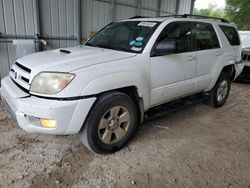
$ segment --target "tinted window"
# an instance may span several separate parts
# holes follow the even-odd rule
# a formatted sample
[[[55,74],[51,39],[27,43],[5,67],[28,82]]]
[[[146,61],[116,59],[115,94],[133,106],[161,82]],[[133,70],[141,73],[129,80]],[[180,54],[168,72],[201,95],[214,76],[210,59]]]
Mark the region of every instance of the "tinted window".
[[[131,52],[137,53],[141,53],[149,40],[151,36],[160,23],[158,22],[151,22],[131,21],[126,21],[122,22],[115,22],[107,26],[100,31],[85,44],[86,45],[103,48],[113,49],[115,50]]]
[[[232,46],[236,46],[240,45],[240,42],[238,34],[235,28],[230,26],[225,26],[221,25],[219,26],[227,38],[229,42]]]
[[[168,25],[166,27],[162,32],[159,38],[158,37],[157,43],[165,39],[175,39],[177,43],[177,52],[179,53],[191,51],[191,32],[190,27],[188,23],[174,22],[176,23],[171,23]]]
[[[209,49],[220,48],[218,38],[212,25],[211,24],[201,23],[194,23],[192,28],[193,38],[192,44],[193,50],[205,50]]]

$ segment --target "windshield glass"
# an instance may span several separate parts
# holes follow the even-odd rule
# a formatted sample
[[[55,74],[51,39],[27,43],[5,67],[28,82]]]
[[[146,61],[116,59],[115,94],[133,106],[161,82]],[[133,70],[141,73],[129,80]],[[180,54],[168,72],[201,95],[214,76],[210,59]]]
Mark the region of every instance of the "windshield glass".
[[[135,21],[126,21],[124,22],[116,22],[109,25],[108,25],[100,31],[85,44],[85,45],[104,48],[112,49],[122,51],[137,53],[141,53],[149,40],[153,33],[160,23],[161,22]]]

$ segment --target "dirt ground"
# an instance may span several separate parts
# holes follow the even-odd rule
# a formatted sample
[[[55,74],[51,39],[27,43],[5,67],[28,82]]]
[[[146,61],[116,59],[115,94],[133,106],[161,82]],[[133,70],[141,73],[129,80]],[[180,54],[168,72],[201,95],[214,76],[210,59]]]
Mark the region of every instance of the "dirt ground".
[[[20,129],[13,118],[0,107],[0,187],[124,187],[219,187],[241,187],[250,188],[250,85],[233,83],[230,96],[225,106],[219,109],[215,109],[202,103],[178,111],[154,120],[149,120],[139,127],[137,133],[130,143],[123,149],[115,154],[103,156],[95,155],[82,146],[78,136],[57,136],[29,134]]]

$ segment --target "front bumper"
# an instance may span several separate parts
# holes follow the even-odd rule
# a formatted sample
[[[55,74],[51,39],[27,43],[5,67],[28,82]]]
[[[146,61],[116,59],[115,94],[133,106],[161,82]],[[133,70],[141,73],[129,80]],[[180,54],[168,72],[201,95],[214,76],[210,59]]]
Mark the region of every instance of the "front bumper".
[[[7,107],[10,112],[16,119],[18,123],[21,128],[28,132],[35,133],[40,133],[60,135],[77,134],[80,130],[90,110],[96,99],[95,97],[85,99],[64,101],[58,100],[53,100],[41,98],[30,96],[19,88],[16,85],[8,75],[2,80],[1,85],[2,86],[0,90],[2,98]],[[39,118],[46,119],[51,119],[56,120],[57,124],[56,128],[45,128],[41,127],[40,123]]]

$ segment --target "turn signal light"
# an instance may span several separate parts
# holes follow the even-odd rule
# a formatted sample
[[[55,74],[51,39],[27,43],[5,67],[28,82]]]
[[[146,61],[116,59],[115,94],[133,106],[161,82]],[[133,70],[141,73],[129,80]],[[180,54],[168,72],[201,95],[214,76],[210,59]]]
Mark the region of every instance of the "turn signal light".
[[[56,128],[56,120],[44,119],[40,119],[40,123],[43,128]]]

